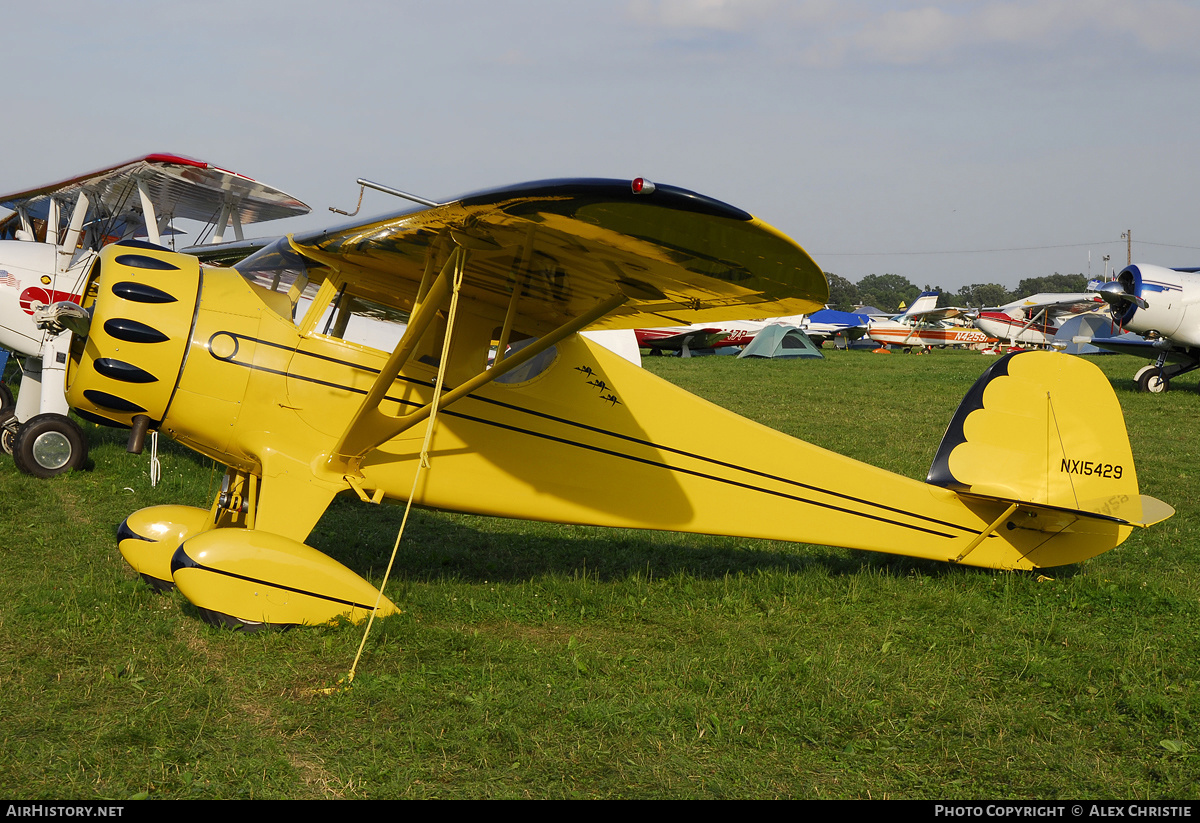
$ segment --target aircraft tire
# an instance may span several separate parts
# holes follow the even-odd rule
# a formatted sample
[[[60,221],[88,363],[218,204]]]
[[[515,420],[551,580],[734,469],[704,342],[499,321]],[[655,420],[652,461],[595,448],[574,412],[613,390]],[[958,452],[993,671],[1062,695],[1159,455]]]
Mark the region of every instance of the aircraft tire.
[[[13,455],[13,451],[16,434],[16,425],[10,426],[4,426],[0,431],[0,447],[6,455]]]
[[[81,428],[70,418],[57,414],[49,413],[36,416],[20,426],[13,441],[13,455],[15,464],[22,472],[41,478],[49,478],[83,466],[88,454],[87,440]]]
[[[142,573],[139,577],[157,594],[161,594],[173,591],[175,587],[173,582],[160,580],[147,574]]]
[[[1140,373],[1137,379],[1138,391],[1152,393],[1163,393],[1167,391],[1169,387],[1169,379],[1161,376],[1157,369],[1152,369]]]
[[[291,627],[290,624],[274,624],[246,621],[228,614],[213,610],[197,607],[200,617],[207,623],[216,627],[229,629],[245,633],[256,633],[273,630],[283,630]]]

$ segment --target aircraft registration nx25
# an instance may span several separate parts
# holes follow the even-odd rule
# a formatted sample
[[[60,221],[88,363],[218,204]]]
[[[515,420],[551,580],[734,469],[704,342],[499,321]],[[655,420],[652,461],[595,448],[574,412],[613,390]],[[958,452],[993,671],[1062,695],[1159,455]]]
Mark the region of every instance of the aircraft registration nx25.
[[[130,564],[157,587],[175,585],[210,619],[242,627],[314,623],[395,612],[392,604],[359,575],[303,543],[335,494],[350,493],[371,504],[390,498],[439,509],[557,522],[778,539],[890,552],[991,568],[1025,569],[1074,563],[1118,546],[1132,531],[1171,515],[1170,506],[1140,494],[1120,407],[1104,375],[1081,358],[1036,351],[995,361],[965,397],[937,453],[926,483],[895,475],[796,440],[692,396],[579,336],[583,328],[636,328],[666,318],[681,324],[812,312],[828,300],[822,269],[792,240],[738,208],[683,189],[636,180],[569,179],[532,182],[362,222],[281,239],[230,269],[202,267],[198,259],[132,240],[109,246],[85,286],[87,317],[76,321],[67,380],[71,405],[130,429],[133,452],[152,427],[229,466],[210,509],[159,505],[131,514],[119,529],[119,547]],[[387,350],[351,342],[342,333],[356,316],[409,321]],[[308,310],[292,315],[302,295],[313,295]]]
[[[213,225],[212,243],[220,244],[230,224],[240,242],[243,225],[308,213],[308,207],[291,196],[249,178],[199,161],[171,154],[153,154],[47,186],[0,197],[0,205],[15,212],[0,222],[0,345],[23,355],[21,388],[15,411],[0,418],[0,443],[22,471],[46,477],[79,467],[86,460],[87,444],[79,427],[68,417],[63,385],[71,334],[42,320],[38,310],[60,301],[78,302],[83,281],[104,244],[144,235],[154,244],[171,231],[170,221],[179,218]]]
[[[956,308],[936,309],[938,291],[923,292],[905,312],[890,319],[872,320],[869,325],[868,334],[876,343],[896,345],[901,347],[924,346],[970,345],[995,341],[983,332],[971,327],[946,325],[943,320],[963,314],[961,310]]]

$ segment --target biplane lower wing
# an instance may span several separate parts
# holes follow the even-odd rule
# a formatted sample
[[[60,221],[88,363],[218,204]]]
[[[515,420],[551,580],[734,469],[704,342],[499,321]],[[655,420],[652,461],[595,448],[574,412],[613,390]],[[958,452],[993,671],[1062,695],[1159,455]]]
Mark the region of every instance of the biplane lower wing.
[[[201,269],[195,260],[137,243],[109,249],[87,291],[92,325],[71,349],[70,398],[95,418],[131,427],[131,450],[149,428],[159,429],[230,467],[209,512],[161,506],[132,515],[122,529],[121,551],[138,571],[162,585],[176,584],[200,609],[242,624],[309,623],[392,611],[385,599],[373,608],[361,580],[302,544],[333,496],[347,492],[374,503],[389,497],[431,507],[552,521],[772,538],[879,550],[995,568],[1021,569],[1075,562],[1118,545],[1142,519],[1138,502],[1109,517],[1096,502],[1137,492],[1132,462],[1091,490],[1073,514],[1043,515],[1060,504],[1014,478],[989,491],[962,467],[977,468],[971,446],[1027,432],[1030,420],[991,413],[1016,391],[1057,400],[1061,392],[1100,392],[1087,364],[1065,356],[1049,365],[992,376],[964,415],[966,436],[954,445],[950,476],[967,491],[896,476],[804,443],[717,408],[632,366],[576,334],[583,329],[645,326],[649,318],[700,324],[719,314],[770,317],[811,311],[826,301],[825,277],[799,246],[744,212],[680,189],[573,180],[527,184],[373,221],[282,240],[231,269]],[[392,341],[354,342],[349,331],[368,320],[376,332],[405,324]],[[1114,400],[1102,414],[1106,444],[1122,418]],[[1047,438],[1032,460],[1065,472]],[[1072,425],[1077,409],[1067,403],[1053,425]],[[161,292],[173,301],[153,303],[143,297]]]

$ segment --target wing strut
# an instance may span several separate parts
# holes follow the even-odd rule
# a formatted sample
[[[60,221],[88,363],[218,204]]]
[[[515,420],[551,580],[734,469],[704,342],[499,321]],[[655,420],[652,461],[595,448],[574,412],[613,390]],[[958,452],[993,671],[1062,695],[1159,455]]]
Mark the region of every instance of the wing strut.
[[[401,371],[409,362],[421,337],[436,317],[450,291],[452,283],[465,269],[468,251],[457,245],[418,305],[414,306],[407,329],[373,383],[366,396],[327,460],[327,467],[332,471],[346,475],[358,475],[357,466],[369,452],[427,418],[435,406],[431,402],[405,415],[394,416],[383,413],[380,407]],[[527,362],[548,349],[615,310],[630,298],[618,292],[586,312],[569,320],[510,357],[496,363],[440,397],[437,402],[438,407],[448,406]],[[299,254],[316,257],[310,251],[293,243],[293,247]],[[520,291],[519,284],[514,292],[513,306]]]
[[[58,250],[58,268],[60,272],[65,272],[69,267],[79,241],[90,203],[90,199],[86,189],[81,189],[78,193],[65,236]]]
[[[161,233],[156,212],[146,179],[140,175],[137,179],[137,186],[140,199],[149,242],[161,245]]]
[[[533,249],[533,240],[534,228],[530,227],[526,241],[524,245],[520,266],[516,271],[520,273],[514,285],[503,323],[500,338],[497,344],[494,367],[499,365],[505,358],[510,337],[516,313],[516,308],[521,294],[527,281],[527,273],[530,268]]]
[[[440,407],[445,407],[498,378],[509,371],[527,362],[569,336],[580,331],[613,311],[625,303],[629,298],[619,292],[592,309],[542,337],[516,354],[490,369],[480,373],[443,396],[440,403]],[[401,433],[427,417],[432,408],[432,404],[427,404],[421,408],[401,418],[394,432],[388,439]]]

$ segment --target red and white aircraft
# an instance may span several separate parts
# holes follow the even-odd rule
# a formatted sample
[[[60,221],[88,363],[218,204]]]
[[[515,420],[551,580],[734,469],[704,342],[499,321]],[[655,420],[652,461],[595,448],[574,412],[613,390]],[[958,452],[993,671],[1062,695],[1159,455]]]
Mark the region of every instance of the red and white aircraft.
[[[153,154],[36,189],[0,196],[0,205],[14,213],[0,221],[0,345],[23,356],[20,394],[15,406],[0,409],[0,446],[15,457],[19,469],[41,476],[50,476],[84,464],[87,444],[79,427],[68,417],[63,384],[72,334],[40,313],[46,306],[63,301],[80,302],[80,290],[102,247],[111,242],[144,236],[152,244],[161,244],[163,236],[177,233],[170,221],[181,218],[212,226],[211,244],[223,243],[226,230],[232,226],[236,240],[243,241],[243,225],[305,214],[310,207],[288,194],[244,176],[194,159],[168,154]]]
[[[744,346],[767,324],[761,321],[733,321],[726,323],[664,328],[636,329],[635,334],[638,347],[649,349],[654,355],[666,352],[679,352],[681,357],[691,357],[692,351]],[[798,318],[780,318],[780,320],[799,319]]]
[[[1107,305],[1098,293],[1041,293],[1017,300],[1000,307],[981,311],[974,321],[977,328],[1000,341],[1007,340],[1010,346],[1019,345],[1045,347],[1054,345],[1056,333],[1066,320],[1081,313],[1106,310]]]
[[[826,308],[808,315],[781,316],[760,321],[744,320],[714,324],[667,328],[639,329],[635,331],[638,346],[649,349],[656,354],[678,351],[682,357],[690,357],[693,350],[744,346],[750,343],[757,334],[769,325],[793,326],[800,329],[818,346],[832,338],[841,347],[865,334],[872,315],[867,312],[844,312]]]
[[[952,308],[936,309],[938,291],[923,292],[903,314],[884,320],[872,320],[868,332],[871,339],[879,343],[904,347],[927,346],[953,346],[995,342],[979,329],[964,326],[949,325],[945,321],[963,314],[962,309]]]

